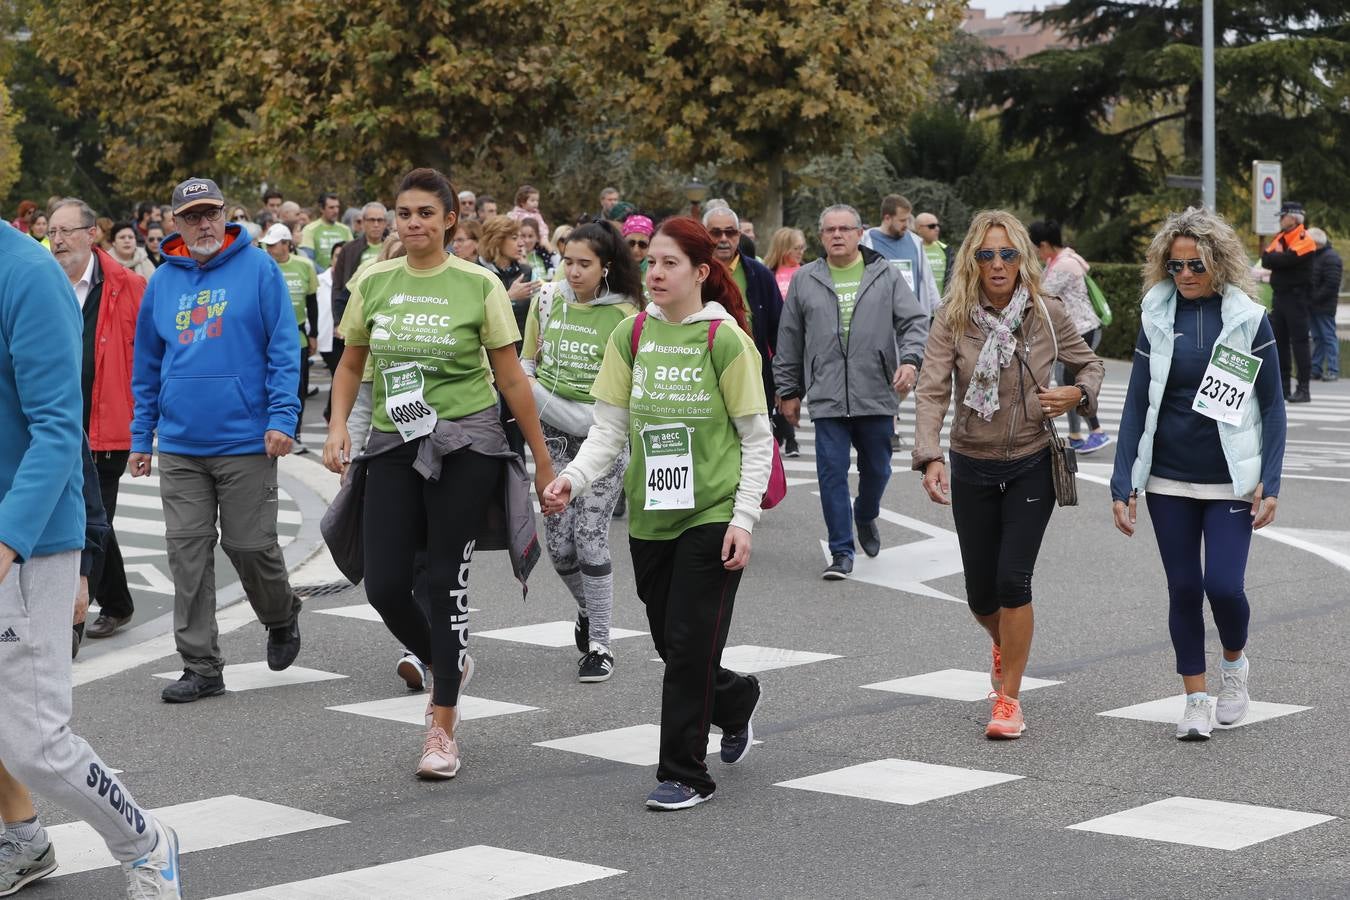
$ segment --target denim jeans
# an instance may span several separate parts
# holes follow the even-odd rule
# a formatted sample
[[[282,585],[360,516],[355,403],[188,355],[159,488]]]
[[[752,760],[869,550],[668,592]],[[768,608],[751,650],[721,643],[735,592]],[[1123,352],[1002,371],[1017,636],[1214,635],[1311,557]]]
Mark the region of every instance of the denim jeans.
[[[1312,378],[1318,378],[1324,375],[1339,375],[1339,344],[1337,339],[1335,314],[1312,314],[1311,319],[1311,332],[1314,344],[1311,364]]]
[[[853,517],[865,522],[878,518],[880,501],[891,473],[891,451],[892,416],[858,416],[814,419],[816,443],[816,465],[822,507],[828,534],[830,554],[854,555]],[[856,503],[851,503],[848,476],[851,455],[850,448],[856,448],[858,455],[859,489]]]

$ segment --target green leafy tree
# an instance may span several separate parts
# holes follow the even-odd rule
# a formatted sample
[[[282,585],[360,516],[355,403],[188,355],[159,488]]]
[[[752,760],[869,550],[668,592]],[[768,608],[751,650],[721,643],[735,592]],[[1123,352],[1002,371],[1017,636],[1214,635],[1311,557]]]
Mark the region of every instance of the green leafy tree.
[[[659,2],[597,3],[592,0],[564,0],[554,8],[567,28],[562,56],[590,121],[642,158],[664,160],[668,165],[687,170],[714,163],[726,174],[764,184],[763,210],[755,219],[766,234],[782,223],[785,176],[813,158],[868,145],[908,112],[920,107],[927,93],[929,65],[958,24],[963,4],[957,0],[876,3],[872,0],[757,0],[753,3],[714,0],[691,7]]]
[[[1039,53],[1012,66],[966,77],[960,100],[997,109],[1002,140],[1024,152],[1005,175],[1016,199],[1079,230],[1080,249],[1098,256],[1125,260],[1135,257],[1139,242],[1165,210],[1198,201],[1195,193],[1164,188],[1165,175],[1200,173],[1201,98],[1200,0],[1125,2],[1118,0],[1070,0],[1033,17],[1037,23],[1063,31],[1074,47]],[[1239,223],[1248,221],[1247,186],[1252,158],[1283,160],[1287,195],[1302,199],[1319,221],[1350,223],[1350,165],[1338,143],[1350,130],[1350,111],[1344,91],[1350,10],[1342,0],[1315,0],[1299,3],[1232,0],[1216,6],[1217,159],[1220,209]]]

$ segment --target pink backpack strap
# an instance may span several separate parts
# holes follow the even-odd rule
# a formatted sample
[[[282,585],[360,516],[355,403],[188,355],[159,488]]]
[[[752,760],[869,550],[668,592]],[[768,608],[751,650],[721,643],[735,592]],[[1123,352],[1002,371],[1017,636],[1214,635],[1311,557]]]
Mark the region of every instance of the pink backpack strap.
[[[630,354],[635,362],[641,333],[648,315],[647,311],[642,311],[637,314],[631,335],[631,343]]]
[[[709,352],[711,353],[714,345],[715,335],[722,320],[715,319],[710,322],[707,341]]]

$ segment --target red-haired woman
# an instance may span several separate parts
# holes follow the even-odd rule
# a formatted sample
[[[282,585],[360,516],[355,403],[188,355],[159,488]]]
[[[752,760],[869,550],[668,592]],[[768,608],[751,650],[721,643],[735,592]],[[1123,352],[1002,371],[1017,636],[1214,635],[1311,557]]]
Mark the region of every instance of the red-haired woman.
[[[630,545],[638,593],[645,606],[655,646],[665,663],[657,789],[646,800],[650,809],[684,809],[709,799],[716,788],[705,763],[709,724],[722,728],[721,759],[730,765],[741,761],[752,745],[751,719],[761,696],[758,680],[720,667],[736,591],[751,554],[751,536],[772,464],[772,436],[766,407],[759,354],[748,334],[743,300],[727,268],[713,257],[715,242],[698,221],[673,217],[658,227],[650,245],[647,285],[652,301],[645,314],[625,320],[611,334],[593,390],[595,422],[575,459],[544,491],[544,512],[555,515],[606,471],[631,437],[632,455],[625,486],[630,501]]]

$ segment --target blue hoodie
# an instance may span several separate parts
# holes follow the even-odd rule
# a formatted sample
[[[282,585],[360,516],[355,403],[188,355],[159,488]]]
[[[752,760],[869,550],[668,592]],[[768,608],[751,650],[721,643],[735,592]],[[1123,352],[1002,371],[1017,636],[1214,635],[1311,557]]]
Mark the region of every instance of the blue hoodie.
[[[20,560],[83,548],[85,524],[82,462],[81,321],[79,308],[69,281],[49,251],[9,225],[0,223],[0,542],[14,550]]]
[[[154,272],[146,288],[138,318],[133,376],[134,413],[131,452],[150,453],[157,430],[160,451],[189,456],[245,455],[265,452],[264,434],[272,429],[294,437],[299,410],[299,360],[295,351],[295,318],[282,274],[267,252],[252,246],[237,223],[226,225],[225,247],[203,265],[192,259],[180,234],[163,241],[164,264]]]

